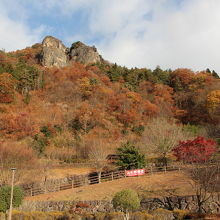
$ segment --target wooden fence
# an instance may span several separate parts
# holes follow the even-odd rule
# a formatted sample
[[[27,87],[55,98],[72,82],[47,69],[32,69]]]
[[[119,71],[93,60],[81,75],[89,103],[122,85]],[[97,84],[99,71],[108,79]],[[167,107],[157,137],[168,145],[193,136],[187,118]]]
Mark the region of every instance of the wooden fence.
[[[56,192],[68,189],[71,189],[87,185],[94,184],[98,184],[103,182],[112,181],[117,179],[124,178],[126,177],[125,172],[126,171],[114,171],[114,172],[92,173],[88,175],[82,175],[78,176],[74,175],[75,176],[70,176],[64,179],[51,180],[47,182],[43,183],[36,183],[31,186],[21,186],[24,190],[25,196],[34,196],[42,194],[44,194],[52,192]],[[176,167],[172,166],[173,167],[149,167],[145,168],[145,175],[150,175],[156,173],[166,172],[180,170],[180,167]]]

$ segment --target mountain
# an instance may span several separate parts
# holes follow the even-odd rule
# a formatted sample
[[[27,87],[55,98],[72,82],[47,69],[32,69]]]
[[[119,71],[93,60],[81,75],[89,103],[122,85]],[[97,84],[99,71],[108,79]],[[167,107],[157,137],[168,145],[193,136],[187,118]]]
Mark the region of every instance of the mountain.
[[[0,52],[0,143],[0,158],[4,158],[6,164],[15,161],[19,166],[23,166],[29,162],[43,158],[65,162],[92,160],[103,160],[108,153],[114,153],[121,143],[131,141],[141,148],[146,154],[151,153],[152,149],[148,146],[145,138],[149,136],[151,131],[148,126],[155,120],[160,122],[165,121],[174,127],[178,127],[194,136],[202,134],[218,140],[220,131],[220,81],[217,75],[210,71],[193,72],[189,69],[163,70],[159,67],[153,70],[145,68],[134,68],[130,69],[114,64],[110,64],[101,57],[94,46],[90,47],[80,42],[73,43],[69,49],[61,41],[51,36],[46,36],[42,43],[38,43],[30,47],[10,53]],[[158,131],[160,126],[166,127],[165,123],[154,123]]]

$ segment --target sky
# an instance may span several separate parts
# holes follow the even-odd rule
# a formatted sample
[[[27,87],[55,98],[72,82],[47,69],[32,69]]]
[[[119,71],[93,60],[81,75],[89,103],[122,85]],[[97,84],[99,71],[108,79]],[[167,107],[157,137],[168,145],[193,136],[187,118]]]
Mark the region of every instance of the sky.
[[[89,45],[95,45],[101,55],[105,59],[123,66],[132,67],[144,67],[153,69],[158,65],[163,69],[189,68],[195,71],[200,71],[208,68],[220,73],[219,50],[220,52],[220,0],[0,0],[0,48],[9,51],[25,48],[43,40],[44,36],[51,35],[58,38],[69,48],[74,41],[81,41]]]

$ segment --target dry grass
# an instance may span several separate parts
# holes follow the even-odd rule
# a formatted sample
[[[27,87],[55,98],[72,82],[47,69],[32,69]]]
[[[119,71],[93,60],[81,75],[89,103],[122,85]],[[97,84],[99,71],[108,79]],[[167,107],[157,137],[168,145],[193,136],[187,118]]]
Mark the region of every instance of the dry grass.
[[[132,189],[136,191],[143,197],[152,197],[168,195],[183,195],[192,194],[192,190],[188,178],[182,172],[178,172],[173,172],[158,174],[150,175],[139,177],[132,177],[116,180],[109,182],[98,184],[85,186],[68,190],[31,197],[25,198],[28,200],[103,200],[110,200],[116,192],[125,189]]]
[[[52,179],[64,178],[70,175],[80,175],[87,174],[93,171],[93,168],[63,168],[61,169],[51,169],[49,172],[49,178]]]
[[[66,167],[68,168],[52,168],[45,171],[43,169],[27,170],[20,170],[18,169],[16,173],[16,184],[21,184],[35,182],[43,182],[45,179],[45,175],[47,179],[55,179],[64,178],[71,175],[84,175],[94,171],[94,168],[70,168]],[[11,172],[9,169],[5,175],[7,174],[8,183],[10,184],[11,178]],[[2,176],[2,172],[1,174],[0,178]],[[33,174],[34,172],[34,176]]]

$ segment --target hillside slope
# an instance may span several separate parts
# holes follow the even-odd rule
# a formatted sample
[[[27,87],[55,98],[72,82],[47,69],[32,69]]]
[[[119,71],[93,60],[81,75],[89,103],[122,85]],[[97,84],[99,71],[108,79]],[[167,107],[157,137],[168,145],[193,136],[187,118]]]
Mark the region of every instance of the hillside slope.
[[[109,153],[115,153],[116,149],[124,142],[131,141],[137,146],[148,156],[156,153],[156,157],[161,157],[160,153],[151,148],[146,138],[152,134],[148,126],[153,119],[160,120],[165,119],[166,123],[182,129],[183,133],[187,131],[192,136],[203,135],[219,140],[220,122],[220,80],[215,71],[206,70],[201,72],[194,72],[188,69],[163,70],[158,67],[153,70],[142,68],[129,69],[115,64],[110,64],[102,59],[94,47],[89,47],[79,42],[73,44],[70,50],[63,45],[59,40],[52,38],[52,41],[45,41],[41,44],[36,44],[26,49],[8,53],[0,51],[0,157],[4,164],[3,169],[13,165],[21,169],[25,167],[46,169],[47,164],[39,165],[42,158],[50,161],[71,163],[70,162],[93,160],[104,160]],[[60,58],[60,50],[67,56],[64,60],[68,65],[56,65]],[[45,62],[45,52],[53,62],[48,65],[44,66]],[[98,59],[93,59],[87,62],[83,62],[82,55],[86,59],[91,57],[91,53]]]

